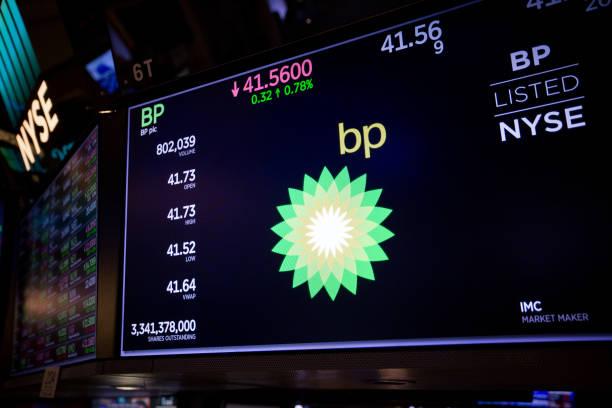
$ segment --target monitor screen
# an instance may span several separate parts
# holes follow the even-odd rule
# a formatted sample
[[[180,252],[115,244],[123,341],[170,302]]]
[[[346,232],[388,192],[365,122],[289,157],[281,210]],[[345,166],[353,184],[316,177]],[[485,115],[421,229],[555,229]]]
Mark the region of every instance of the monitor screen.
[[[131,397],[96,398],[92,400],[91,407],[94,408],[177,408],[177,398],[174,396],[148,397],[134,397],[130,396]]]
[[[157,406],[152,406],[150,397],[118,397],[116,398],[103,398],[93,399],[91,406],[93,408],[157,408]]]
[[[33,206],[22,222],[20,228],[17,267],[17,296],[13,352],[13,372],[33,371],[42,367],[84,360],[95,356],[96,328],[97,260],[97,127],[90,134]]]
[[[488,408],[499,407],[512,407],[535,408],[574,408],[575,406],[574,401],[575,393],[571,391],[533,391],[531,401],[476,401],[476,406]]]
[[[86,69],[92,78],[94,80],[98,83],[100,87],[110,94],[116,92],[119,88],[113,59],[111,50],[110,49],[86,64]]]
[[[609,63],[600,57],[608,39],[610,8],[573,2],[548,2],[540,7],[519,2],[471,1],[444,8],[441,2],[429,2],[420,9],[409,9],[354,29],[353,37],[322,37],[315,46],[254,63],[247,71],[227,73],[193,87],[176,89],[128,107],[128,149],[122,319],[122,356],[141,355],[536,342],[612,340],[612,305],[605,282],[612,265],[612,201],[608,95],[612,90]]]

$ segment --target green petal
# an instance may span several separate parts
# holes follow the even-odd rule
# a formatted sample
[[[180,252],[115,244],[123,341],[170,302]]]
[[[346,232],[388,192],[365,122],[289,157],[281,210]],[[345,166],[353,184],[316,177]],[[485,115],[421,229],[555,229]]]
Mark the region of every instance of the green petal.
[[[294,288],[300,285],[301,285],[307,281],[307,269],[308,268],[304,267],[302,268],[296,269],[293,276],[293,280],[292,287]]]
[[[277,224],[273,227],[272,226],[271,230],[282,238],[292,231],[292,228],[284,221]]]
[[[379,225],[371,231],[368,234],[378,243],[385,241],[394,236],[394,234],[389,230],[383,226]]]
[[[372,246],[377,244],[378,242],[368,234],[360,235],[357,239],[358,243],[363,247],[367,247]],[[288,240],[292,241],[291,239]]]
[[[332,175],[327,168],[328,167],[324,167],[322,171],[321,175],[319,179],[319,183],[324,190],[327,191],[329,187],[334,181],[334,179]]]
[[[371,280],[375,279],[373,271],[373,269],[370,262],[368,261],[358,261],[356,262],[357,270],[357,275],[365,279]]]
[[[304,204],[303,193],[301,190],[294,189],[292,188],[288,188],[290,199],[293,204],[302,205]]]
[[[285,257],[281,265],[279,270],[280,272],[284,272],[294,270],[298,259],[298,256],[285,256]]]
[[[284,205],[280,206],[277,206],[277,210],[283,218],[283,219],[287,220],[296,217],[296,214],[294,209],[292,205]]]
[[[353,294],[356,294],[357,286],[357,275],[354,274],[347,270],[347,271],[343,274],[342,285]]]
[[[287,254],[293,245],[293,243],[283,239],[281,239],[275,246],[272,250],[272,252],[273,252],[284,255]]]
[[[340,287],[340,283],[336,277],[332,274],[331,273],[325,285],[325,288],[332,301],[335,300],[336,297]]]
[[[379,224],[383,222],[390,214],[392,210],[385,208],[379,207],[375,207],[369,215],[368,215],[367,219],[377,223]]]
[[[317,184],[316,180],[315,180],[311,177],[309,175],[305,174],[304,178],[304,182],[303,186],[304,192],[310,195],[314,195],[316,190]]]
[[[350,178],[349,174],[348,169],[347,167],[344,167],[340,173],[336,176],[335,181],[338,191],[342,191],[344,187],[346,187],[350,182]]]
[[[344,274],[348,273],[352,274],[356,274],[356,269],[355,260],[353,257],[352,253],[349,252],[344,256],[343,263]]]
[[[320,291],[323,286],[323,283],[321,279],[318,274],[316,274],[309,280],[308,281],[309,292],[312,299],[319,291]]]
[[[354,210],[354,217],[361,220],[368,220],[368,217],[371,212],[375,207],[360,207],[362,206],[358,207]]]
[[[377,223],[375,223],[367,219],[366,219],[362,221],[361,227],[360,227],[363,232],[365,232],[369,233],[377,228],[380,225]]]
[[[364,207],[374,207],[377,203],[379,199],[382,192],[382,189],[374,189],[376,190],[372,190],[365,192],[363,200],[361,205]]]
[[[321,273],[317,268],[317,266],[312,262],[307,264],[307,275],[309,279],[314,279],[315,277],[320,280],[322,284],[326,283],[324,278],[323,278]]]
[[[351,196],[355,196],[364,192],[365,191],[366,181],[366,174],[364,174],[358,178],[351,183]]]
[[[357,261],[369,261],[369,258],[363,247],[359,246],[356,246],[352,248],[352,252],[353,258]]]
[[[355,195],[351,195],[349,200],[346,201],[347,205],[351,208],[361,208],[361,202],[362,204],[364,194],[362,193]],[[350,194],[352,194],[352,184],[349,189],[350,191],[351,189]]]
[[[331,269],[331,274],[333,274],[338,281],[340,283],[342,279],[342,276],[344,272],[344,267],[341,263],[334,262],[330,269]]]
[[[383,250],[379,245],[375,245],[368,247],[364,248],[365,251],[368,256],[368,257],[372,262],[377,261],[385,261],[389,259]]]
[[[302,256],[304,249],[303,245],[302,245],[298,242],[292,242],[286,239],[284,240],[292,243],[291,247],[286,254],[286,255],[295,256]]]

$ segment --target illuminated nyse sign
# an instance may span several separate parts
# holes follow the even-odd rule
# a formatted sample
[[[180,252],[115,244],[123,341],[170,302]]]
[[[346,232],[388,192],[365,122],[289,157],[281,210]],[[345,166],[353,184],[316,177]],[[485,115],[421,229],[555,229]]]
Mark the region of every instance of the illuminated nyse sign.
[[[25,168],[29,171],[36,160],[36,156],[41,156],[42,152],[40,145],[48,142],[50,134],[54,131],[60,121],[57,114],[52,112],[53,104],[51,99],[46,97],[47,85],[43,80],[36,92],[36,98],[32,101],[29,109],[16,136],[17,142]]]

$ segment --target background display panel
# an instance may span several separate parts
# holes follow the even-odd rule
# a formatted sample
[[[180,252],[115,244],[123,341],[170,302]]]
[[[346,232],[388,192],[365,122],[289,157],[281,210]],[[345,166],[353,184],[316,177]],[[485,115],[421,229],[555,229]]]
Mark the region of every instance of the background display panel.
[[[611,306],[605,282],[611,268],[610,127],[607,98],[612,90],[609,65],[600,54],[608,46],[610,7],[589,8],[585,2],[534,4],[522,2],[475,1],[387,24],[338,43],[332,43],[228,77],[129,107],[123,306],[122,355],[131,355],[557,341],[612,340]]]
[[[98,132],[95,128],[34,205],[21,224],[17,265],[17,296],[15,338],[13,349],[13,372],[31,371],[46,366],[78,361],[95,357],[96,324],[97,272],[97,157]]]

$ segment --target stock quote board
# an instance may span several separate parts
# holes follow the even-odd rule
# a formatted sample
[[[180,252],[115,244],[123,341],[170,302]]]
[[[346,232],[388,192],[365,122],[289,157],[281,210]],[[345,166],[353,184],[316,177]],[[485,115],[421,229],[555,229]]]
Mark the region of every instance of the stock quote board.
[[[611,8],[609,2],[571,1],[477,1],[449,4],[415,14],[380,18],[378,25],[317,46],[188,88],[177,89],[128,107],[128,132],[121,352],[123,356],[227,352],[474,344],[612,340],[610,301],[605,283],[611,269],[612,224],[609,95],[612,90],[609,63],[601,55],[609,46]]]
[[[97,288],[97,200],[98,130],[95,128],[35,203],[21,223],[18,240],[17,271],[17,296],[14,332],[12,372],[19,373],[34,371],[43,367],[81,361],[95,357]]]

